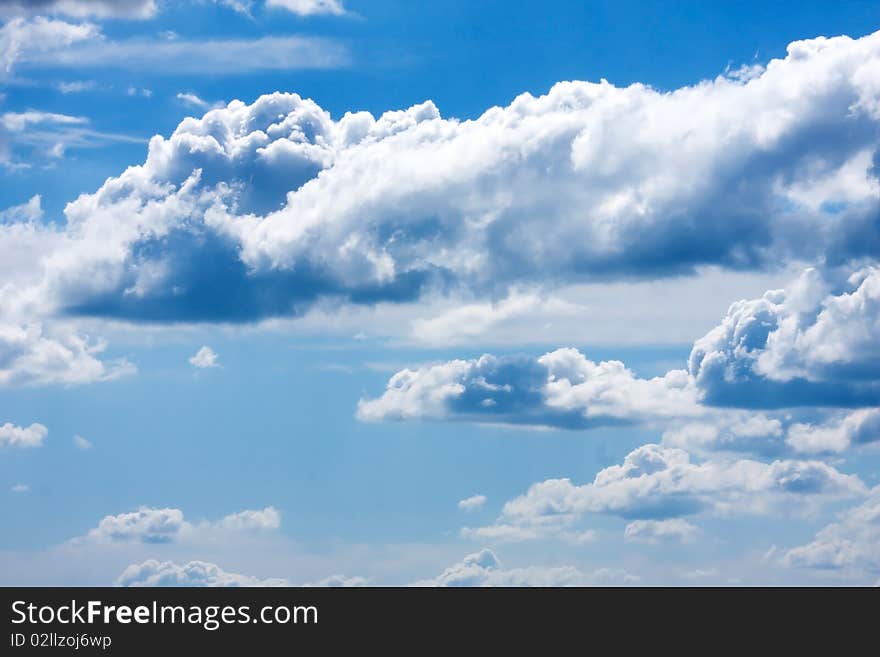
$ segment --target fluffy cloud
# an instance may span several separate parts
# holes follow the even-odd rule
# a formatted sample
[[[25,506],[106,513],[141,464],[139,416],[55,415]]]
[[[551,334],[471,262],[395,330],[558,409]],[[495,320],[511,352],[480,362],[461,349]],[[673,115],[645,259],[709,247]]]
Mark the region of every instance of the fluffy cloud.
[[[191,561],[182,565],[169,561],[161,562],[152,559],[128,566],[115,582],[117,586],[132,587],[226,587],[289,586],[286,579],[260,579],[250,576],[226,572],[215,564],[201,561]]]
[[[92,341],[58,327],[50,328],[39,324],[27,325],[4,323],[0,317],[0,387],[59,384],[79,384],[110,380],[133,373],[137,369],[126,360],[100,361],[98,356],[107,347],[104,341]]]
[[[466,289],[487,299],[518,284],[552,285],[600,279],[678,275],[709,264],[739,269],[817,257],[835,263],[878,254],[876,154],[880,99],[880,35],[822,38],[790,44],[787,56],[747,75],[725,76],[665,93],[639,84],[620,89],[608,83],[565,82],[538,98],[526,94],[471,121],[444,120],[431,102],[375,117],[362,111],[333,120],[320,106],[292,94],[272,94],[248,105],[238,102],[183,121],[169,138],[154,137],[146,160],[67,206],[62,250],[46,258],[36,294],[51,308],[69,313],[166,321],[193,320],[246,321],[268,316],[302,314],[319,298],[362,304],[418,299],[428,291]],[[142,52],[101,41],[47,57],[57,65],[94,65],[116,62],[161,68],[164,62],[197,61],[173,42],[143,45]],[[237,48],[202,43],[236,69],[253,59]],[[278,63],[296,61],[296,54],[265,55]]]
[[[219,529],[238,532],[274,530],[279,528],[281,523],[280,513],[274,507],[267,507],[261,510],[248,510],[229,515],[214,523],[213,526]]]
[[[866,584],[874,581],[880,571],[880,486],[874,488],[866,501],[862,504],[843,513],[839,521],[831,524],[819,531],[811,543],[789,550],[782,559],[783,564],[792,567],[824,569],[859,575]]]
[[[842,281],[835,281],[835,271],[810,269],[788,289],[768,291],[761,299],[735,302],[721,324],[695,343],[689,359],[689,368],[706,402],[719,405],[773,407],[804,405],[851,406],[880,405],[880,269],[873,266],[861,269]]]
[[[765,413],[753,413],[746,411],[727,411],[710,413],[705,420],[675,424],[664,432],[662,442],[664,446],[681,448],[693,453],[704,454],[715,452],[745,452],[767,456],[840,453],[852,448],[871,444],[880,441],[880,409],[870,408],[848,412],[836,410],[819,410],[810,413],[819,416],[808,421],[799,420],[797,414],[787,413],[774,417]]]
[[[5,0],[0,7],[0,17],[9,17],[26,16],[40,14],[61,14],[76,18],[94,17],[99,18],[114,18],[143,19],[152,17],[156,13],[157,7],[155,0]]]
[[[786,425],[782,419],[759,413],[730,411],[714,413],[704,420],[676,424],[663,433],[662,444],[666,447],[676,447],[692,453],[705,454],[716,452],[744,452],[768,456],[776,456],[787,452],[785,443]]]
[[[485,495],[479,494],[463,499],[458,502],[458,508],[467,511],[474,511],[480,509],[485,505],[487,498]]]
[[[43,442],[48,434],[48,429],[43,425],[39,423],[33,423],[28,427],[21,427],[8,423],[0,425],[0,447],[37,447],[42,446]]]
[[[803,453],[825,453],[842,452],[851,446],[880,442],[880,409],[862,409],[846,415],[842,419],[821,424],[797,423],[789,427],[786,442],[795,451]]]
[[[809,269],[785,289],[767,291],[760,299],[735,302],[720,324],[694,343],[688,363],[689,370],[672,370],[662,377],[639,379],[619,361],[593,363],[575,349],[561,349],[536,358],[485,355],[475,360],[457,360],[396,372],[379,398],[361,400],[356,414],[364,421],[426,419],[518,424],[576,429],[609,424],[648,422],[664,425],[663,445],[701,454],[716,452],[745,452],[767,456],[834,453],[880,440],[880,410],[864,408],[846,413],[833,407],[876,406],[880,398],[880,267],[865,267],[848,276],[839,269]],[[757,412],[753,407],[793,410]],[[813,412],[796,407],[817,407]]]
[[[700,414],[694,391],[686,371],[674,370],[661,377],[643,380],[637,377],[619,361],[592,362],[575,349],[560,349],[537,358],[484,356],[474,360],[457,360],[413,370],[404,369],[391,378],[383,395],[375,400],[360,400],[357,412],[359,419],[366,421],[397,419],[446,419],[572,428],[582,428]]]
[[[104,517],[99,523],[97,527],[89,531],[88,537],[95,540],[104,541],[134,541],[148,543],[164,543],[172,541],[185,531],[191,528],[190,524],[184,520],[183,512],[178,509],[167,508],[161,509],[142,507],[137,511]]]
[[[504,569],[494,552],[487,548],[475,553],[468,555],[460,562],[451,566],[435,578],[416,582],[415,586],[461,587],[510,586],[519,587],[538,586],[542,587],[628,584],[635,583],[639,579],[621,570],[600,569],[591,574],[586,574],[571,566],[549,567],[535,567]]]
[[[208,346],[202,346],[193,356],[188,359],[191,365],[200,369],[216,367],[219,366],[218,360],[219,356],[213,349]]]
[[[84,540],[102,542],[133,542],[153,544],[169,543],[179,541],[197,541],[211,536],[258,532],[278,529],[280,525],[280,514],[272,506],[261,510],[248,510],[230,515],[213,522],[206,521],[194,524],[186,520],[182,511],[175,508],[161,508],[141,507],[136,511],[106,516],[82,539],[74,539],[79,542]]]
[[[33,195],[27,202],[20,205],[10,207],[4,210],[0,211],[0,224],[15,224],[21,226],[33,226],[35,222],[42,218],[43,215],[41,195]]]
[[[341,0],[266,0],[265,7],[282,9],[301,16],[322,15],[342,15],[346,13]]]
[[[498,521],[492,526],[467,530],[471,536],[486,537],[502,532],[519,539],[542,538],[559,533],[563,535],[587,514],[596,513],[610,514],[629,519],[661,520],[701,513],[726,515],[766,513],[783,507],[810,506],[820,502],[862,495],[867,491],[858,476],[843,474],[831,466],[819,461],[776,460],[769,464],[751,460],[712,460],[695,463],[684,450],[649,444],[636,449],[626,456],[622,464],[600,470],[593,482],[578,486],[567,479],[552,479],[533,484],[525,494],[507,502]]]
[[[696,526],[681,518],[672,518],[664,520],[637,520],[630,523],[626,526],[624,533],[625,540],[632,542],[639,542],[653,544],[662,542],[673,541],[685,542],[693,539],[699,531]]]

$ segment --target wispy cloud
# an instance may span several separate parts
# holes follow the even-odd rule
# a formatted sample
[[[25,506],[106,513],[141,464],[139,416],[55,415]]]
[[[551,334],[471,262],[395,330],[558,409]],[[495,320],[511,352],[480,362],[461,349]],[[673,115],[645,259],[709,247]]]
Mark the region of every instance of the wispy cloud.
[[[57,84],[58,90],[63,94],[79,93],[91,90],[96,87],[95,81],[90,81],[77,80],[66,82],[62,81]]]
[[[224,106],[224,103],[220,102],[210,102],[203,99],[194,93],[188,92],[181,92],[176,95],[176,98],[183,104],[190,107],[205,110]]]
[[[157,12],[157,4],[155,0],[3,0],[0,10],[0,18],[41,14],[60,14],[77,18],[91,17],[100,18],[143,19],[152,17]]]
[[[161,74],[237,74],[263,70],[321,69],[342,67],[349,63],[348,51],[344,44],[331,39],[306,36],[284,36],[252,39],[201,40],[167,39],[134,39],[122,41],[96,39],[70,47],[23,51],[18,56],[18,65],[23,67],[72,68],[78,69],[99,68],[121,68]]]
[[[0,164],[11,167],[28,167],[30,163],[19,163],[14,156],[15,151],[22,147],[46,158],[55,159],[63,157],[69,148],[95,148],[111,143],[146,143],[146,139],[124,134],[104,132],[91,128],[89,118],[30,109],[23,112],[8,112],[0,115],[0,137],[7,145],[6,153],[0,152]]]

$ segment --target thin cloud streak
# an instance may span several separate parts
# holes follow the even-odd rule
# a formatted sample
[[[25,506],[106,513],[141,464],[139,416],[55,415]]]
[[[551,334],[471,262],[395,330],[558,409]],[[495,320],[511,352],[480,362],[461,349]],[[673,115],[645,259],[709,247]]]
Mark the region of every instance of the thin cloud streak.
[[[195,74],[234,74],[266,70],[324,69],[344,67],[351,61],[346,45],[332,39],[304,36],[285,36],[254,39],[240,39],[193,41],[181,40],[161,40],[95,41],[62,50],[54,49],[48,52],[30,53],[19,61],[20,67],[73,68],[124,68],[130,70],[147,70],[154,73]]]

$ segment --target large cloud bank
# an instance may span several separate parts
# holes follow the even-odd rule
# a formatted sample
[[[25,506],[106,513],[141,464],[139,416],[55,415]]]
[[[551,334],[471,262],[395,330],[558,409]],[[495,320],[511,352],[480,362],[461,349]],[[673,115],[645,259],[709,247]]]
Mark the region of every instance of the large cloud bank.
[[[376,118],[362,111],[335,119],[315,103],[293,94],[271,94],[249,105],[239,102],[183,121],[169,138],[153,137],[147,159],[66,206],[66,227],[44,235],[56,245],[1,293],[5,307],[42,311],[167,321],[245,321],[267,316],[300,313],[323,296],[356,303],[416,299],[427,290],[459,287],[487,295],[516,283],[547,284],[599,278],[679,274],[703,263],[742,268],[806,258],[840,262],[878,254],[876,157],[880,116],[880,33],[860,38],[820,38],[790,44],[787,56],[765,66],[664,93],[639,84],[620,89],[608,83],[563,82],[539,98],[526,94],[471,121],[444,120],[431,102]]]

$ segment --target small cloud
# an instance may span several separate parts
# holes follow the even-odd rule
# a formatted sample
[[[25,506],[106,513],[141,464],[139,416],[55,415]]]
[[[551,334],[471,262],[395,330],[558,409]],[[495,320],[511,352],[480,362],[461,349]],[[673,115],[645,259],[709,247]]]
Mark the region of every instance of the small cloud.
[[[483,507],[487,501],[487,497],[481,494],[477,494],[467,498],[463,499],[458,502],[458,507],[463,510],[468,512],[475,511]]]
[[[89,450],[93,448],[93,444],[87,439],[79,435],[75,435],[73,438],[73,442],[75,446],[79,449],[84,450]]]
[[[27,484],[16,484],[11,487],[11,492],[18,494],[29,492],[30,488]]]
[[[62,142],[58,142],[47,151],[48,157],[55,159],[59,159],[63,158],[66,151],[66,145]]]
[[[189,358],[189,362],[195,367],[200,368],[210,368],[219,366],[218,359],[218,354],[213,349],[208,346],[202,346],[195,355]]]
[[[96,85],[95,81],[85,81],[77,80],[79,81],[61,82],[57,83],[57,89],[63,94],[81,93],[82,92],[94,89]]]
[[[175,97],[185,105],[201,109],[213,109],[225,106],[223,102],[210,102],[203,99],[194,93],[186,92],[186,93],[180,92]]]
[[[343,15],[347,13],[341,0],[266,0],[266,7],[281,9],[285,10],[300,16],[327,15]]]
[[[182,101],[184,104],[200,108],[204,108],[208,106],[208,103],[199,97],[195,94],[191,93],[178,93],[176,96],[178,100]]]
[[[138,88],[134,86],[129,86],[126,92],[129,97],[139,96],[147,98],[151,98],[153,93],[151,89],[145,88]]]

